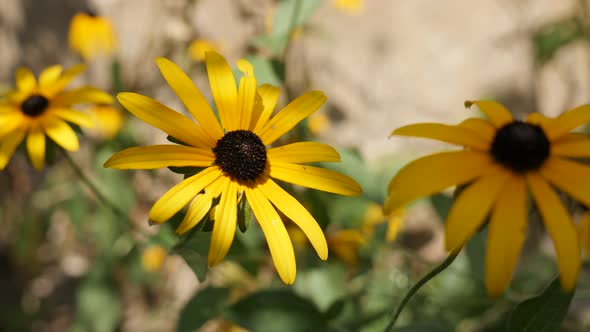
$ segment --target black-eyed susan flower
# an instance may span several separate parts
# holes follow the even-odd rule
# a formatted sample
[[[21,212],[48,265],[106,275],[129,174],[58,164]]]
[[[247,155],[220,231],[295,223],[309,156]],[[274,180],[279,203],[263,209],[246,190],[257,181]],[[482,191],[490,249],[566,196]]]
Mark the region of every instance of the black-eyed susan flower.
[[[455,185],[465,185],[450,210],[445,226],[445,245],[448,250],[459,249],[480,228],[489,214],[489,228],[486,257],[486,286],[490,295],[500,295],[509,283],[526,235],[527,225],[527,197],[529,192],[554,243],[563,289],[571,291],[575,286],[580,266],[580,246],[574,223],[553,187],[558,189],[586,205],[590,204],[590,168],[571,159],[590,156],[590,138],[569,132],[590,120],[590,106],[582,106],[569,111],[556,118],[546,118],[537,113],[530,114],[525,121],[514,120],[509,111],[500,104],[489,101],[466,102],[467,107],[476,104],[489,120],[470,118],[457,125],[426,123],[405,126],[393,131],[393,135],[425,137],[463,146],[463,150],[438,153],[420,158],[405,166],[392,180],[388,189],[389,196],[385,204],[385,212],[389,213],[418,198],[430,195]]]
[[[36,169],[41,170],[44,165],[46,150],[46,135],[64,150],[75,151],[79,149],[79,142],[75,132],[70,126],[68,122],[84,127],[91,127],[95,124],[88,115],[72,108],[75,104],[96,103],[101,103],[105,104],[114,102],[112,96],[94,87],[86,86],[67,91],[63,91],[71,80],[84,70],[84,66],[80,65],[62,72],[62,66],[57,65],[46,68],[40,75],[38,81],[30,70],[26,68],[20,68],[16,73],[16,90],[8,92],[0,104],[0,171],[4,168],[21,142],[26,138],[26,145],[31,162]]]
[[[89,11],[85,12],[77,13],[71,20],[69,32],[69,42],[70,48],[80,54],[83,59],[89,60],[99,56],[110,56],[116,48],[117,40],[110,20],[104,16],[100,16],[95,13]]]
[[[330,170],[301,164],[312,162],[340,160],[338,153],[330,146],[314,142],[300,142],[272,148],[267,148],[321,106],[327,98],[319,91],[309,92],[295,99],[273,117],[272,115],[279,93],[278,88],[266,84],[257,88],[252,66],[245,60],[238,61],[238,67],[244,74],[237,86],[230,67],[221,55],[208,51],[205,60],[212,92],[219,116],[219,121],[205,99],[188,77],[178,66],[163,57],[156,60],[161,73],[192,115],[196,122],[147,97],[132,93],[120,93],[118,98],[122,105],[137,117],[159,128],[184,145],[171,144],[130,148],[113,155],[104,166],[119,169],[152,169],[171,166],[184,167],[204,167],[202,171],[185,179],[167,192],[152,207],[149,216],[155,222],[165,222],[190,202],[186,215],[176,231],[180,234],[196,226],[211,209],[214,198],[220,198],[213,214],[214,221],[208,257],[209,266],[214,266],[222,260],[231,246],[236,229],[238,203],[243,199],[247,199],[266,238],[277,271],[285,283],[291,284],[295,281],[296,269],[294,250],[286,229],[276,208],[303,230],[321,259],[327,259],[328,250],[325,238],[320,227],[311,215],[300,203],[277,184],[272,178],[306,187],[346,195],[359,195],[361,190],[358,184],[350,178]]]

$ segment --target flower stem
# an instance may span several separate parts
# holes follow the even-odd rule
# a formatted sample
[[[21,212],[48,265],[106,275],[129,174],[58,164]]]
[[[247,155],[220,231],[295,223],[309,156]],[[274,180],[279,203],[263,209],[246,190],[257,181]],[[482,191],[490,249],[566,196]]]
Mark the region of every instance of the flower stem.
[[[385,331],[392,332],[395,324],[401,313],[404,308],[409,301],[418,290],[432,279],[449,267],[456,258],[461,250],[460,248],[452,251],[447,257],[447,258],[428,273],[417,282],[412,287],[404,297],[399,304],[395,310],[392,318]]]

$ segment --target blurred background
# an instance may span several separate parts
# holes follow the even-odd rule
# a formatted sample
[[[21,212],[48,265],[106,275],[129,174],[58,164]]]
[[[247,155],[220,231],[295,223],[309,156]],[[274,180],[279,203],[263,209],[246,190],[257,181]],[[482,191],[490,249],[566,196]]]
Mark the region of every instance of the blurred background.
[[[414,122],[457,123],[475,111],[463,108],[466,99],[493,99],[504,103],[517,117],[535,111],[552,116],[590,100],[590,10],[585,0],[438,0],[386,1],[304,0],[294,26],[291,22],[294,1],[245,0],[1,0],[0,11],[0,91],[14,86],[14,71],[20,66],[31,67],[36,74],[51,64],[70,66],[84,61],[67,45],[70,22],[75,13],[91,11],[111,21],[119,44],[112,54],[86,61],[89,69],[74,85],[84,82],[112,92],[132,91],[144,94],[184,113],[183,106],[161,77],[153,59],[163,55],[180,65],[209,98],[207,75],[199,55],[203,48],[217,49],[231,64],[245,56],[254,64],[258,82],[284,86],[280,105],[311,89],[323,90],[328,97],[327,105],[305,123],[300,135],[341,148],[344,163],[335,167],[356,179],[367,193],[358,201],[304,192],[300,196],[326,230],[333,256],[326,264],[317,260],[303,241],[298,252],[299,273],[294,287],[285,289],[277,278],[258,230],[242,234],[233,256],[201,278],[190,261],[202,259],[202,252],[192,247],[179,248],[172,228],[147,225],[147,214],[154,201],[183,176],[167,170],[128,172],[101,169],[106,158],[125,147],[166,143],[166,135],[120,110],[123,126],[110,140],[99,133],[88,133],[74,159],[107,196],[128,213],[133,225],[101,204],[62,159],[40,173],[30,167],[24,153],[17,153],[0,178],[0,331],[198,331],[258,331],[253,310],[262,303],[271,303],[283,325],[274,331],[292,331],[285,326],[306,321],[320,321],[305,327],[311,332],[324,325],[336,331],[383,331],[393,307],[411,283],[446,256],[442,243],[442,222],[451,198],[443,195],[417,204],[389,220],[380,214],[387,183],[398,168],[413,158],[441,149],[441,144],[424,140],[387,138],[394,128]],[[533,229],[529,247],[546,249],[540,254],[534,249],[505,299],[486,299],[482,278],[482,245],[474,242],[472,257],[462,256],[449,271],[426,288],[400,320],[408,325],[429,322],[423,331],[502,331],[511,308],[546,285],[555,271],[550,245],[537,229]],[[588,293],[578,292],[565,325],[565,331],[582,331],[589,326]],[[277,297],[290,304],[282,309]],[[587,267],[580,278],[588,277]]]

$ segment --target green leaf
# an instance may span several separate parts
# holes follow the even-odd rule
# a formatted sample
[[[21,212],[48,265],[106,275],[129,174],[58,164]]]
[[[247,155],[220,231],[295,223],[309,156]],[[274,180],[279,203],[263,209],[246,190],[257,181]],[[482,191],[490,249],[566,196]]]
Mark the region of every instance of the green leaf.
[[[274,64],[275,62],[273,60],[264,58],[256,55],[252,55],[245,58],[253,65],[258,85],[269,84],[280,87],[284,73],[280,72]]]
[[[225,288],[220,288],[208,287],[197,292],[189,301],[182,310],[180,314],[177,326],[177,332],[191,332],[197,330],[208,321],[219,317],[227,305],[229,294],[229,289]]]
[[[346,280],[346,272],[341,264],[328,263],[324,263],[320,268],[308,269],[302,271],[298,275],[298,282],[293,286],[298,294],[303,296],[313,301],[321,311],[327,311],[337,300],[346,296],[346,291],[347,287]]]
[[[115,331],[122,314],[120,299],[117,291],[105,279],[89,277],[83,283],[78,291],[77,304],[76,330],[82,331],[103,332],[108,332]]]
[[[289,289],[275,289],[273,290],[266,290],[255,293],[239,301],[230,307],[226,314],[227,319],[249,330],[259,332],[299,332],[322,331],[327,330],[327,323],[323,315],[312,302],[295,294]]]
[[[544,63],[553,58],[553,57],[560,48],[585,36],[582,23],[578,17],[574,16],[563,20],[546,25],[534,34],[533,39],[536,58],[539,63]]]
[[[205,280],[208,269],[207,253],[209,248],[210,238],[210,234],[198,231],[196,231],[191,233],[190,237],[188,240],[174,248],[174,252],[181,256],[192,270],[200,281]]]
[[[237,222],[240,230],[243,234],[248,229],[253,219],[253,212],[246,198],[243,196],[238,205],[237,218]]]
[[[430,202],[437,214],[443,222],[446,220],[447,216],[452,205],[454,201],[451,196],[444,194],[441,193],[430,196]]]
[[[540,295],[526,300],[517,305],[509,318],[507,332],[549,332],[558,330],[568,311],[574,292],[567,293],[561,287],[559,278],[557,277],[552,281]]]
[[[395,328],[391,331],[393,332],[452,332],[453,330],[451,329],[440,327],[440,324],[413,324],[411,325],[404,326],[402,327]]]

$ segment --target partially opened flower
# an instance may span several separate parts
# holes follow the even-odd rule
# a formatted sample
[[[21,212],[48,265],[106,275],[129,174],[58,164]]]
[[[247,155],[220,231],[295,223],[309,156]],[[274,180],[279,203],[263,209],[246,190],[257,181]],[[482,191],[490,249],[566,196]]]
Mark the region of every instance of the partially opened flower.
[[[439,153],[423,157],[408,164],[392,179],[388,189],[389,196],[385,205],[385,212],[389,213],[418,198],[430,195],[455,185],[465,185],[450,210],[445,226],[445,243],[448,250],[460,249],[481,226],[489,215],[489,229],[486,258],[486,285],[490,295],[500,295],[509,283],[525,238],[527,227],[527,196],[529,191],[554,243],[560,272],[561,284],[565,290],[571,291],[575,286],[580,266],[580,247],[576,227],[553,186],[586,205],[590,204],[590,167],[570,159],[590,156],[590,138],[569,132],[590,120],[590,106],[582,106],[569,111],[554,119],[546,118],[537,113],[530,114],[525,122],[514,120],[508,110],[498,103],[489,101],[466,102],[466,107],[476,104],[489,120],[470,118],[457,125],[448,125],[433,123],[414,124],[396,129],[392,134],[397,135],[425,137],[463,146],[464,150]]]
[[[110,56],[116,48],[117,40],[112,25],[109,19],[103,16],[100,16],[95,13],[89,11],[85,12],[77,13],[71,20],[69,32],[69,47],[79,53],[86,61],[100,56]]]
[[[0,102],[0,170],[4,169],[19,144],[26,138],[26,145],[31,162],[36,169],[41,170],[44,166],[46,151],[46,135],[64,150],[75,151],[79,149],[79,142],[75,132],[67,122],[84,127],[91,127],[95,124],[88,115],[72,108],[75,104],[98,103],[106,104],[114,102],[112,96],[94,87],[86,86],[67,91],[63,91],[71,80],[84,70],[84,66],[79,65],[63,72],[61,66],[55,65],[44,70],[40,75],[38,81],[29,69],[21,68],[16,72],[16,82],[17,90],[8,92],[5,99]]]
[[[251,64],[244,60],[238,61],[238,67],[244,74],[237,85],[231,69],[223,57],[213,52],[207,52],[205,60],[212,92],[219,116],[219,121],[201,93],[181,69],[167,59],[159,58],[157,63],[163,76],[193,116],[196,122],[147,97],[132,93],[120,93],[118,98],[122,105],[139,118],[159,128],[184,145],[171,144],[129,148],[114,155],[105,163],[105,167],[124,169],[152,169],[171,166],[184,167],[204,167],[202,171],[185,179],[162,196],[152,207],[149,216],[154,222],[165,222],[190,202],[188,210],[176,233],[183,233],[197,225],[212,208],[213,198],[220,198],[213,214],[214,221],[208,259],[209,265],[213,266],[222,260],[231,246],[236,229],[238,203],[243,199],[247,199],[266,238],[276,268],[283,281],[289,285],[295,281],[296,269],[294,251],[286,229],[276,208],[300,227],[312,244],[320,258],[326,259],[328,252],[326,241],[321,229],[309,212],[294,198],[278,185],[272,178],[315,189],[346,195],[359,195],[361,190],[358,184],[350,178],[333,171],[313,166],[302,165],[303,163],[340,160],[338,153],[330,146],[313,142],[300,142],[272,148],[267,148],[321,106],[327,98],[319,91],[309,92],[297,98],[272,117],[279,92],[278,88],[265,84],[258,89]]]

